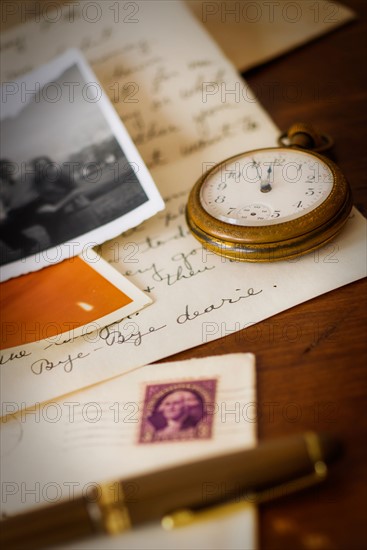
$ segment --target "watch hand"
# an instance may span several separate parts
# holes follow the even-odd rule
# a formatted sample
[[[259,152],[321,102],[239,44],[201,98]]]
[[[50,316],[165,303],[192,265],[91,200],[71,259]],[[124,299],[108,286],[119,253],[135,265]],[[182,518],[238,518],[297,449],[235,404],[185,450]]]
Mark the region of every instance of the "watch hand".
[[[257,163],[253,157],[252,161],[252,165],[255,169],[257,173],[257,175],[261,182],[261,173],[259,169],[259,166],[258,161]]]
[[[255,161],[254,157],[252,160],[253,167],[254,167],[257,173],[257,174],[260,181],[260,190],[265,193],[271,191],[272,188],[270,184],[270,176],[272,172],[272,169],[270,165],[267,171],[268,175],[267,180],[262,180],[262,174],[259,165],[259,163]]]
[[[260,191],[264,193],[266,193],[272,190],[272,187],[270,183],[270,179],[272,171],[272,169],[270,165],[267,171],[268,175],[266,180],[261,180],[261,184]]]

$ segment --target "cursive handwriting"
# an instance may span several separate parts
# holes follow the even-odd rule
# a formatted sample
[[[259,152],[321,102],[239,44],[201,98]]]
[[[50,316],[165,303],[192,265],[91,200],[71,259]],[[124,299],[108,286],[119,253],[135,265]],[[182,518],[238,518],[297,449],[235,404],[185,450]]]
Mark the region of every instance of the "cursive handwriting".
[[[224,110],[233,109],[233,105],[226,103],[222,103],[212,107],[206,108],[202,108],[199,113],[193,116],[194,122],[199,126],[204,126],[207,121],[215,116],[219,112]]]
[[[173,200],[183,197],[187,197],[188,193],[187,189],[183,191],[174,193],[170,195],[167,195],[163,197],[164,202],[167,203]]]
[[[185,212],[186,206],[186,204],[179,204],[176,212],[167,211],[167,210],[161,215],[158,216],[159,219],[164,219],[164,224],[167,228],[170,224],[170,222],[174,221],[178,218],[183,216]]]
[[[116,79],[126,78],[134,73],[139,72],[158,64],[163,62],[164,60],[159,56],[149,58],[145,59],[134,65],[133,64],[129,66],[125,66],[121,63],[116,64],[111,78]]]
[[[161,166],[167,164],[167,159],[164,154],[162,150],[158,148],[153,148],[153,149],[150,154],[150,157],[146,155],[146,161],[145,161],[148,168],[151,169],[157,166]]]
[[[235,135],[240,131],[245,133],[257,130],[258,124],[252,117],[245,116],[233,122],[227,122],[218,127],[216,134],[209,137],[200,138],[191,143],[181,146],[181,153],[183,157],[190,155],[210,146],[220,142],[233,135]]]
[[[5,355],[1,355],[0,358],[0,365],[4,365],[7,363],[12,361],[16,359],[20,359],[31,355],[31,353],[27,353],[26,350],[21,350],[17,353],[12,352],[7,358]]]
[[[129,54],[145,55],[151,53],[151,47],[149,41],[145,40],[139,40],[141,41],[128,43],[123,46],[119,45],[119,48],[115,50],[110,50],[102,56],[93,58],[93,65],[96,71],[98,71],[98,66],[96,69],[96,64],[106,64],[113,57],[118,55],[122,56],[123,54],[125,57]]]
[[[188,63],[188,67],[190,70],[200,68],[211,66],[213,64],[212,60],[201,59],[197,59]]]
[[[44,358],[38,360],[31,364],[31,370],[33,374],[38,375],[42,374],[45,371],[49,371],[59,366],[63,366],[64,372],[69,373],[73,370],[74,364],[76,360],[87,358],[90,354],[84,354],[80,352],[73,358],[70,353],[65,360],[61,360],[55,363]]]
[[[164,66],[159,66],[152,78],[152,93],[155,94],[160,93],[163,84],[178,76],[179,73],[175,71],[171,71],[167,70]]]
[[[155,121],[150,123],[146,129],[137,133],[132,135],[135,145],[139,146],[150,142],[153,140],[160,139],[169,135],[173,133],[178,133],[179,129],[175,124],[161,125],[160,127],[159,122]]]
[[[200,74],[196,75],[195,82],[188,87],[180,90],[180,97],[186,100],[197,94],[202,94],[204,87],[204,83],[208,82],[213,83],[219,83],[223,82],[225,75],[225,69],[219,68],[214,75],[210,75]]]
[[[111,37],[113,32],[113,28],[109,27],[101,29],[97,35],[89,36],[82,36],[80,41],[79,48],[85,52],[93,48],[98,48],[103,44]]]
[[[7,50],[13,50],[13,49],[18,53],[23,53],[26,49],[26,41],[24,36],[18,36],[14,38],[10,38],[8,41],[4,41],[1,45],[0,48],[0,52],[3,53]]]
[[[59,346],[74,342],[76,339],[76,337],[72,336],[71,337],[64,339],[63,339],[60,341],[54,341],[48,344],[44,349],[46,350],[53,346]]]
[[[100,338],[106,342],[106,345],[110,346],[128,343],[132,343],[136,346],[140,346],[144,338],[149,335],[160,330],[164,329],[168,325],[164,325],[157,327],[149,326],[148,332],[143,333],[136,323],[127,323],[126,327],[131,327],[130,331],[125,336],[117,327],[110,326],[104,327],[99,333]]]
[[[200,248],[196,248],[187,253],[181,252],[175,254],[171,257],[171,261],[181,263],[175,269],[174,273],[164,273],[164,268],[158,268],[155,262],[146,268],[141,268],[135,271],[129,270],[124,273],[125,276],[132,276],[140,274],[150,273],[153,281],[160,283],[165,282],[168,286],[172,286],[180,281],[188,279],[216,268],[213,266],[205,266],[198,269],[193,267],[191,257],[196,256],[198,250],[203,250]]]
[[[179,324],[183,324],[187,322],[187,321],[191,321],[200,316],[205,315],[215,310],[221,309],[224,306],[228,304],[235,304],[239,302],[244,299],[257,295],[263,292],[262,290],[255,291],[253,288],[248,288],[245,294],[241,294],[240,296],[236,296],[232,298],[223,298],[216,304],[211,304],[201,311],[196,310],[190,313],[189,305],[186,305],[185,312],[177,317],[176,322]],[[236,292],[241,292],[243,289],[236,289]]]
[[[189,230],[181,225],[177,225],[177,230],[173,235],[167,238],[162,238],[147,236],[144,241],[138,242],[139,250],[141,254],[158,248],[168,243],[169,242],[184,239],[190,234]]]

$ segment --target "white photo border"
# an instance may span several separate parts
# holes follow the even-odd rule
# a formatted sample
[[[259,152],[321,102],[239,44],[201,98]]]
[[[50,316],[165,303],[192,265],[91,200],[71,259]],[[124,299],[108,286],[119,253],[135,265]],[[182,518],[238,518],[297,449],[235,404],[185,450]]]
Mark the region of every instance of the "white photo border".
[[[139,167],[139,182],[147,197],[147,201],[119,217],[95,229],[77,236],[73,239],[46,249],[37,253],[1,266],[0,271],[1,275],[0,280],[5,281],[11,278],[37,270],[52,264],[58,263],[70,257],[82,254],[86,250],[102,243],[138,225],[158,212],[164,209],[164,203],[153,179],[124,125],[112,105],[105,91],[80,51],[76,49],[69,49],[61,55],[44,65],[20,78],[15,84],[24,83],[29,89],[37,83],[43,86],[59,76],[72,65],[76,64],[86,82],[96,84],[101,91],[101,97],[96,108],[100,110],[129,163],[133,163]],[[1,119],[9,117],[19,104],[19,99],[16,95],[11,95],[3,105]]]

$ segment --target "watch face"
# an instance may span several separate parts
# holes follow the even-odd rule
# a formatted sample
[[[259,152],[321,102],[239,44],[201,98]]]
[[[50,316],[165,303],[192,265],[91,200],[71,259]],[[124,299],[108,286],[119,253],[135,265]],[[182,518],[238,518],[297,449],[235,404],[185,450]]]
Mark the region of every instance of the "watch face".
[[[285,148],[265,149],[244,154],[222,163],[204,179],[200,194],[200,201],[205,211],[218,220],[238,226],[257,226],[274,225],[299,218],[313,210],[325,201],[332,189],[334,180],[332,171],[323,160],[307,152]]]

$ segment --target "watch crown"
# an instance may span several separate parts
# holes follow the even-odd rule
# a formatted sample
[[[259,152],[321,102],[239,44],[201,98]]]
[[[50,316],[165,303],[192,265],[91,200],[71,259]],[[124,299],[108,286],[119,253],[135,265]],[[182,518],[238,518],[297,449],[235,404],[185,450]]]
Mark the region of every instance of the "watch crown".
[[[289,129],[280,136],[278,141],[281,145],[285,145],[289,147],[296,147],[317,152],[325,151],[329,149],[333,146],[333,140],[328,134],[320,134],[311,124],[303,123],[294,123]]]

